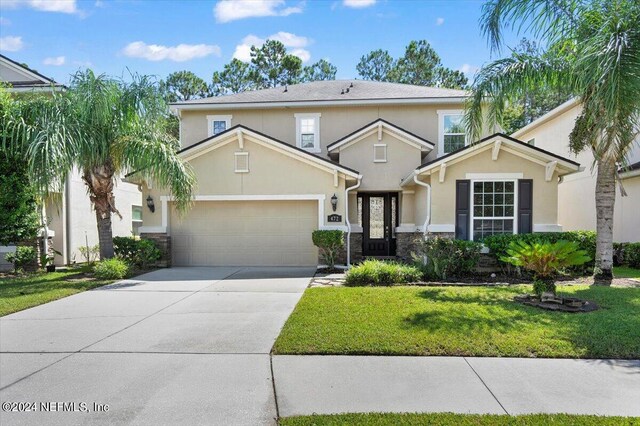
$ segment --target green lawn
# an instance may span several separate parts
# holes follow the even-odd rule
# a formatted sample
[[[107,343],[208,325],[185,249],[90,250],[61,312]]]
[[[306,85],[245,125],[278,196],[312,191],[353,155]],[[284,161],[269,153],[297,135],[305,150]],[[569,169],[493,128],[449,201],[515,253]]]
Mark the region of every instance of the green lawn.
[[[369,413],[365,414],[318,415],[282,418],[278,424],[284,426],[336,426],[340,425],[395,426],[421,426],[426,425],[449,426],[565,426],[585,426],[636,425],[640,424],[640,418],[609,417],[589,416],[558,414],[550,415],[541,414],[515,416],[499,415],[467,415],[447,413],[411,414]]]
[[[618,267],[614,267],[613,269],[614,273],[614,277],[619,278],[635,278],[640,279],[640,269],[631,268],[631,267],[620,266]]]
[[[552,312],[517,304],[511,300],[514,295],[533,291],[529,285],[505,287],[332,287],[307,289],[274,345],[274,354],[358,354],[541,357],[584,358],[640,358],[640,288],[572,286],[560,287],[560,293],[594,301],[602,307],[599,311],[577,314]]]
[[[85,277],[79,268],[67,271],[61,272],[31,274],[16,278],[0,278],[0,317],[9,314],[58,299],[113,282],[106,280],[97,280],[93,278]]]

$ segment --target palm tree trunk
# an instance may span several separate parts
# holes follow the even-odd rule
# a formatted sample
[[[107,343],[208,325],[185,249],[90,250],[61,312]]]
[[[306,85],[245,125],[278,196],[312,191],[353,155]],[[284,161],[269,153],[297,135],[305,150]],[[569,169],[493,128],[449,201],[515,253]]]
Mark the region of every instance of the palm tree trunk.
[[[100,253],[100,259],[102,260],[114,257],[114,252],[112,228],[111,212],[105,213],[99,211],[96,207],[96,215]]]
[[[83,178],[88,188],[90,194],[90,198],[96,212],[96,216],[100,253],[100,259],[102,260],[114,257],[112,226],[111,215],[115,212],[121,219],[122,217],[115,206],[115,199],[113,193],[113,179],[114,173],[112,165],[110,163],[103,165],[94,167],[84,171]]]
[[[610,159],[601,159],[597,161],[597,175],[595,196],[596,208],[596,228],[597,234],[596,241],[595,278],[602,283],[611,283],[613,262],[613,230],[615,195],[615,181],[616,165],[614,161]]]

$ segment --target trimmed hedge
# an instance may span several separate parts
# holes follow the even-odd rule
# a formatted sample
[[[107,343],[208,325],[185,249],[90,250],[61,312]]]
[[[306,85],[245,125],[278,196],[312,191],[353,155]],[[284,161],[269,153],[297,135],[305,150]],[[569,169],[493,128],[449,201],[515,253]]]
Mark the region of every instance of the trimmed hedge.
[[[338,256],[340,251],[345,245],[344,236],[344,232],[340,230],[314,230],[312,233],[312,243],[319,248],[321,256],[328,268],[334,268]]]
[[[145,239],[139,239],[132,237],[113,237],[114,249],[116,256],[123,259],[129,263],[143,269],[149,265],[161,259],[162,255],[160,250],[153,241]]]
[[[370,259],[350,268],[345,277],[345,285],[350,286],[389,286],[395,284],[401,284],[421,281],[422,273],[417,267],[393,261],[386,261]]]
[[[482,246],[479,242],[460,240],[443,237],[432,237],[430,238],[423,238],[416,242],[417,249],[412,255],[419,269],[423,272],[424,278],[428,280],[435,279],[445,280],[453,276],[465,276],[472,275],[479,262]]]
[[[628,265],[629,267],[636,268],[640,269],[640,242],[636,243],[628,243],[624,244],[623,249],[623,255],[624,263]]]

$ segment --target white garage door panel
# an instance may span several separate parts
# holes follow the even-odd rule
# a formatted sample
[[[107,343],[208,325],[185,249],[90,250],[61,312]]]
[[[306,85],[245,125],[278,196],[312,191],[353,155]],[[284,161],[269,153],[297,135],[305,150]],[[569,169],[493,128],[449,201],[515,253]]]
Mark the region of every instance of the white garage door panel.
[[[171,220],[172,263],[177,266],[195,266],[218,265],[243,266],[309,266],[317,264],[317,249],[312,245],[311,232],[317,228],[318,216],[318,201],[198,201],[185,217],[179,217],[173,210]]]

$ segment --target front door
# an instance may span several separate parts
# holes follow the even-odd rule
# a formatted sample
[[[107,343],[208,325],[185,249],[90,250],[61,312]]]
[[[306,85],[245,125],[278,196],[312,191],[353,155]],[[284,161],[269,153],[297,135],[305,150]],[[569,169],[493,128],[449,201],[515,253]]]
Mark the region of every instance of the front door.
[[[359,193],[362,205],[363,247],[363,256],[395,256],[395,227],[397,223],[397,193]]]

